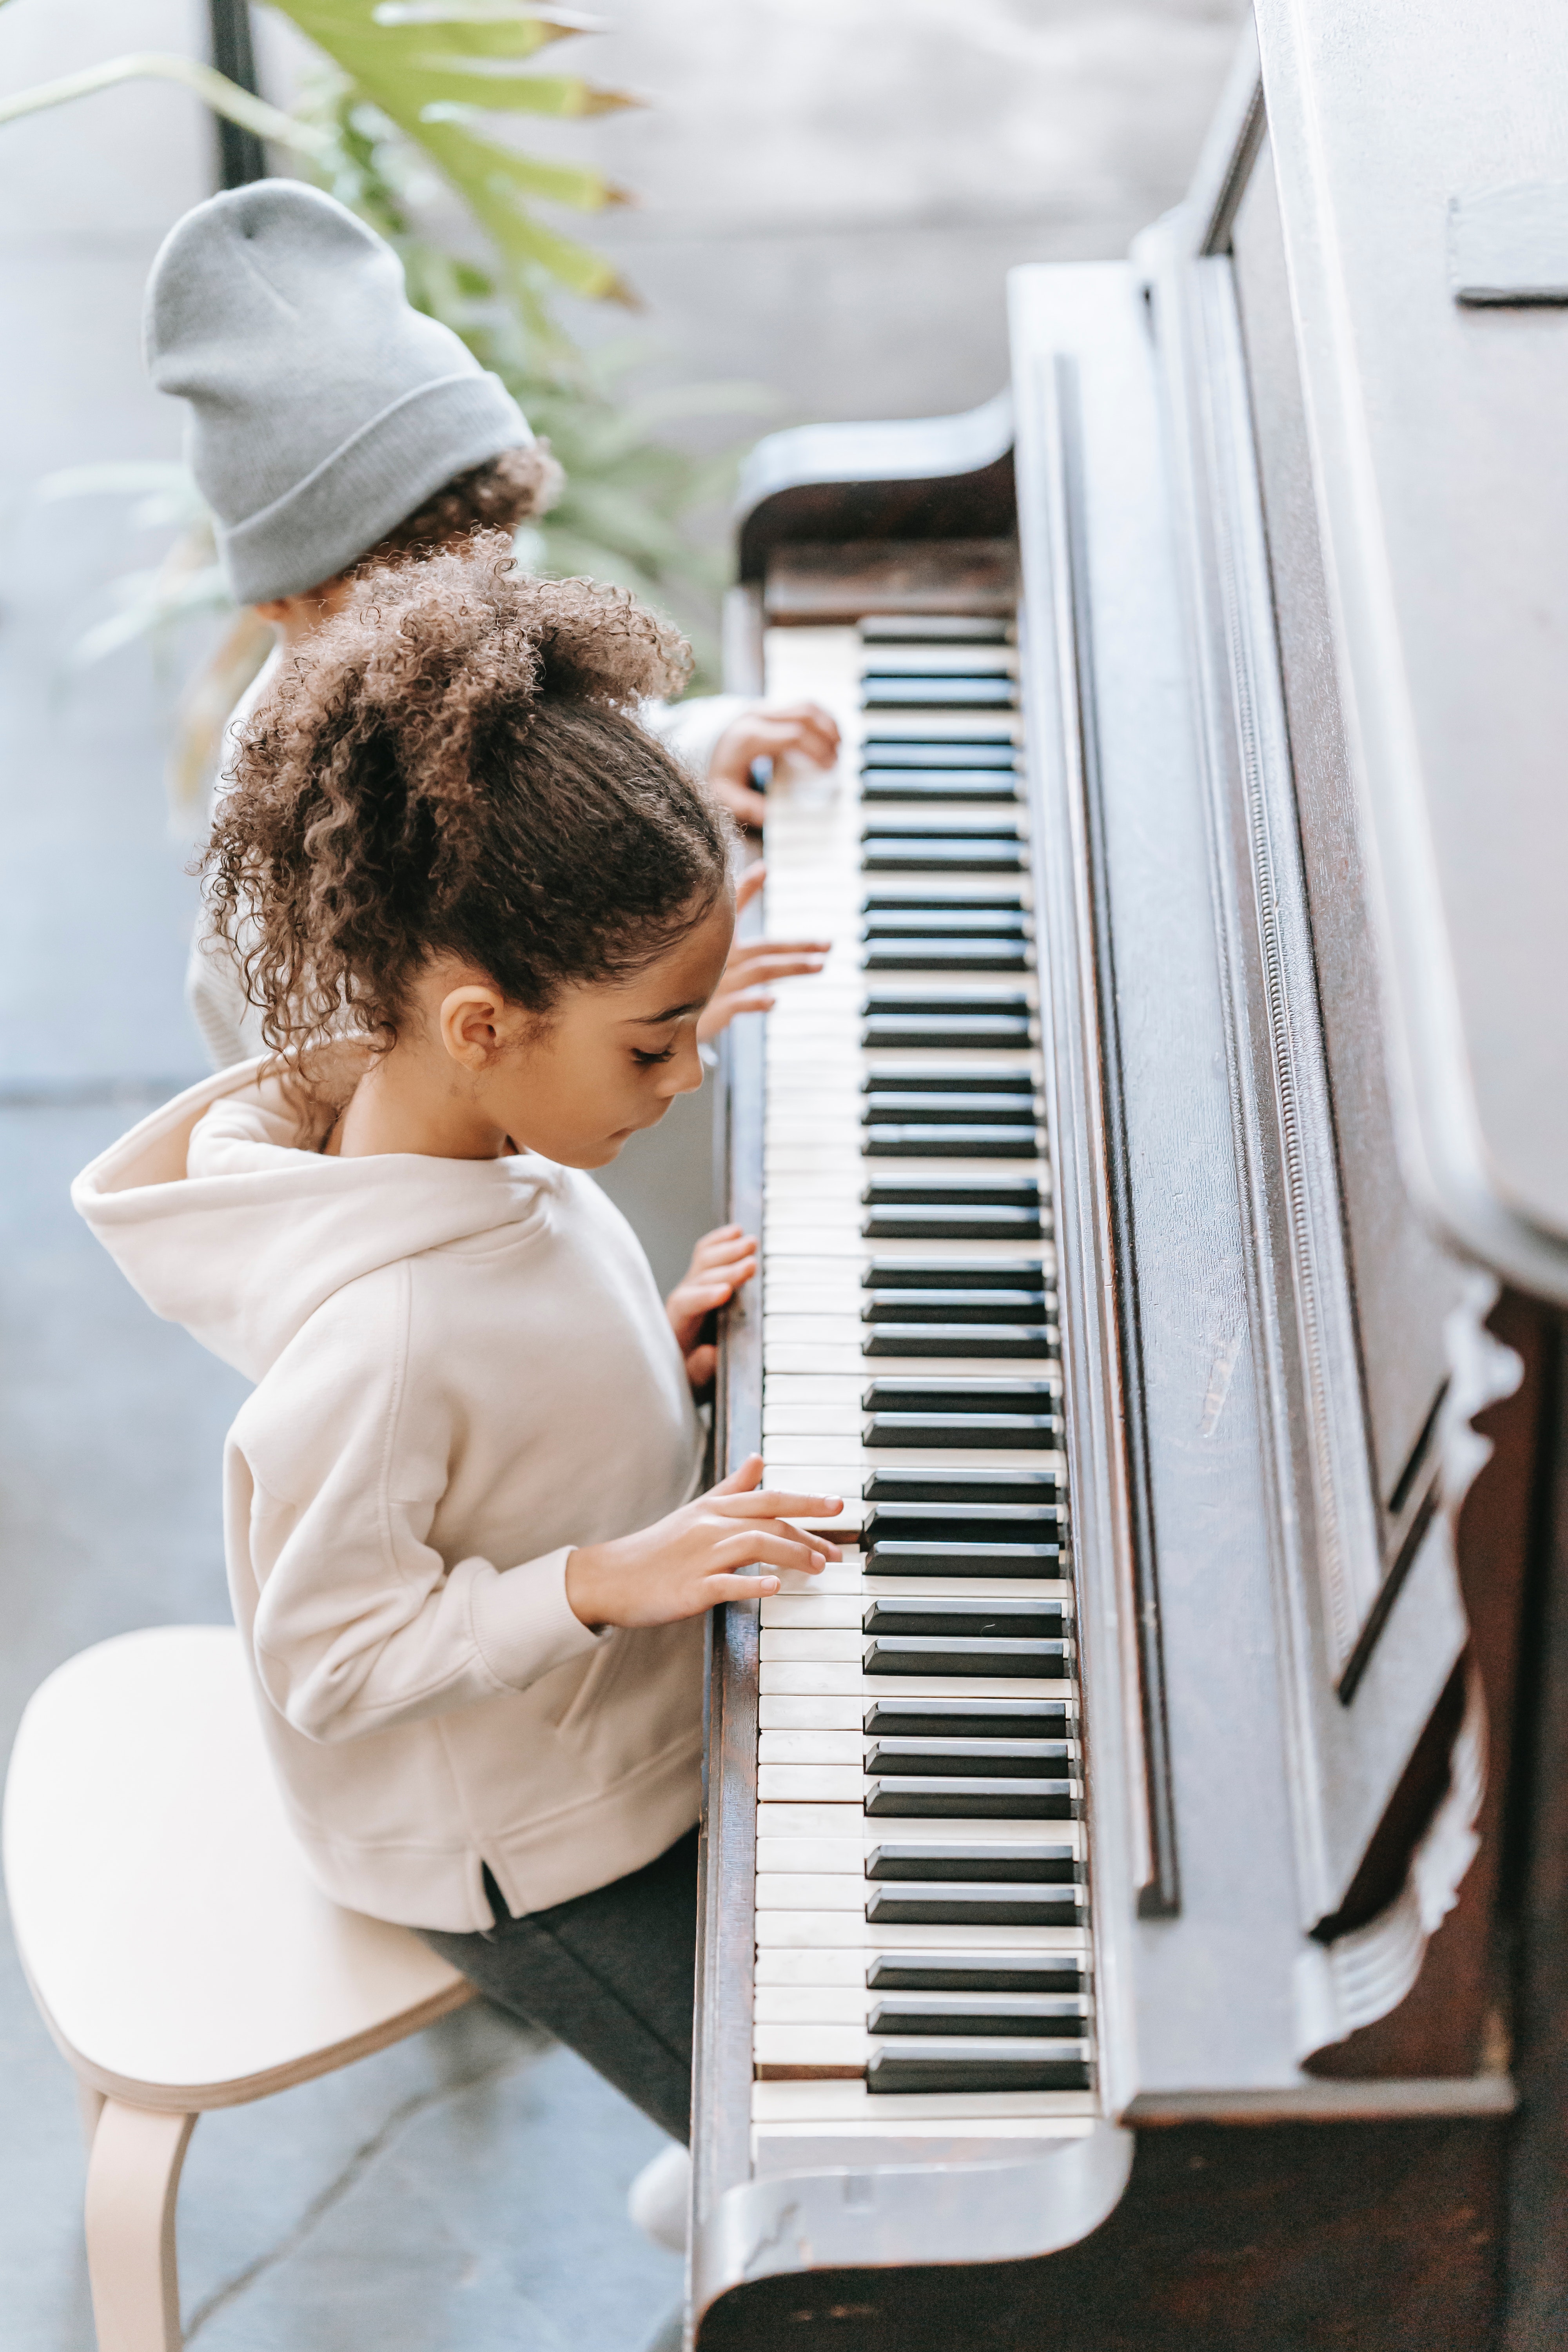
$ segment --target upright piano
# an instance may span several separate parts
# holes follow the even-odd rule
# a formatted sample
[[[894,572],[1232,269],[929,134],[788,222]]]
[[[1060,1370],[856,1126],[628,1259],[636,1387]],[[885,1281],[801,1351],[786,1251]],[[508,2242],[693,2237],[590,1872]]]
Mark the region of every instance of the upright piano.
[[[1568,1528],[1559,1320],[1568,1274],[1568,32],[1542,0],[1261,0],[1189,195],[1117,265],[1023,268],[1011,279],[1011,389],[970,416],[781,433],[751,462],[731,619],[731,682],[829,704],[845,736],[837,774],[777,773],[769,785],[767,920],[834,937],[828,967],[726,1047],[730,1213],[762,1231],[763,1279],[722,1334],[718,1438],[728,1465],[760,1447],[773,1482],[846,1496],[844,1562],[716,1618],[711,1646],[695,2101],[689,2340],[703,2352],[1521,2352],[1568,2340]]]

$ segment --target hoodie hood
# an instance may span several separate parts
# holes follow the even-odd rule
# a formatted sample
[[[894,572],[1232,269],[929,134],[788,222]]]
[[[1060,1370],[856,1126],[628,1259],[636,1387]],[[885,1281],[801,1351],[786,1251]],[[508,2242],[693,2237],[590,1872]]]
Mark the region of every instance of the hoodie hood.
[[[276,1062],[268,1055],[222,1072],[162,1106],[89,1165],[72,1184],[72,1202],[142,1297],[161,1318],[182,1324],[212,1352],[252,1380],[259,1380],[323,1301],[342,1286],[389,1264],[429,1250],[506,1233],[521,1239],[547,1224],[551,1201],[566,1189],[566,1172],[535,1154],[477,1162],[404,1153],[339,1159],[319,1151],[321,1128],[279,1076],[260,1075]]]

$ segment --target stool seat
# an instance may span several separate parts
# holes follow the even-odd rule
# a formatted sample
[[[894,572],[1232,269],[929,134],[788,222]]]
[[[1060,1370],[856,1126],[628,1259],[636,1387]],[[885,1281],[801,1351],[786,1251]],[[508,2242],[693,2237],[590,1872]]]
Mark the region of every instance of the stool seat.
[[[24,1713],[5,1785],[5,1874],[23,1964],[47,2026],[81,2080],[97,2091],[135,2106],[186,2115],[251,2100],[332,2069],[411,2032],[472,1997],[468,1983],[408,1930],[338,1908],[310,1881],[291,1836],[268,1759],[239,1636],[232,1628],[196,1626],[137,1631],[105,1642],[68,1661],[39,1687]]]

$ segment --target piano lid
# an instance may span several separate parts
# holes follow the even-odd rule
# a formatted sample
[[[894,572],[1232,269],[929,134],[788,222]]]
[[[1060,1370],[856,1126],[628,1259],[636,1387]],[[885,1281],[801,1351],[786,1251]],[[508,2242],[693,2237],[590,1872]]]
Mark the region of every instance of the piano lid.
[[[1568,393],[1568,289],[1544,263],[1543,229],[1563,228],[1568,58],[1560,12],[1545,1],[1257,0],[1257,23],[1351,746],[1375,843],[1392,1030],[1387,1043],[1407,1181],[1454,1242],[1524,1288],[1568,1302],[1568,468],[1561,456]],[[1467,285],[1468,257],[1484,229],[1489,282],[1484,306]],[[1510,257],[1496,248],[1511,221],[1537,249]]]

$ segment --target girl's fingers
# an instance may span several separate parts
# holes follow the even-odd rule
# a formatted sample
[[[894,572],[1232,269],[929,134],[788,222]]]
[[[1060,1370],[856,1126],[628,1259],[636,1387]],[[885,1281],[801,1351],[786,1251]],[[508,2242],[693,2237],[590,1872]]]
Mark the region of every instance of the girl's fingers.
[[[715,1377],[717,1363],[717,1348],[710,1344],[697,1348],[685,1357],[685,1365],[689,1382],[694,1391],[706,1388]]]
[[[753,1454],[746,1458],[735,1470],[709,1491],[710,1496],[731,1496],[742,1495],[756,1487],[763,1475],[763,1456]]]
[[[714,1548],[709,1563],[712,1570],[740,1572],[763,1567],[809,1574],[817,1573],[826,1565],[826,1554],[822,1549],[802,1541],[788,1542],[776,1536],[742,1533],[725,1539]]]
[[[830,942],[776,943],[769,941],[732,955],[725,970],[724,982],[731,986],[790,972],[818,969],[830,950]]]
[[[773,1596],[780,1590],[779,1579],[774,1576],[748,1577],[727,1574],[715,1574],[704,1579],[705,1605],[711,1605],[722,1601],[757,1599]]]
[[[747,907],[763,887],[766,877],[766,861],[757,860],[742,870],[737,881],[735,894],[737,917]]]
[[[759,1487],[754,1481],[748,1480],[745,1491],[735,1489],[733,1497],[725,1504],[725,1509],[739,1516],[763,1515],[785,1519],[837,1516],[843,1509],[842,1498]]]
[[[765,826],[767,805],[765,797],[746,786],[716,781],[714,786],[716,797],[743,825],[761,832]]]

